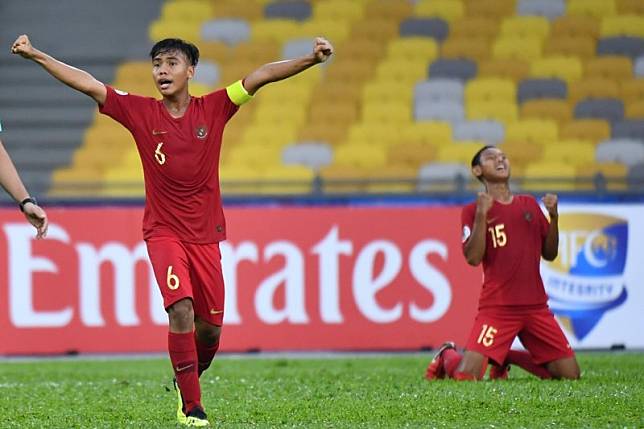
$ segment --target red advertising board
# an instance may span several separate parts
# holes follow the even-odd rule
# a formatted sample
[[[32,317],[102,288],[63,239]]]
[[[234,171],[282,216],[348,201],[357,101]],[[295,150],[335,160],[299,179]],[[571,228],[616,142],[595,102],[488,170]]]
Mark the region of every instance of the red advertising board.
[[[448,339],[464,342],[473,319],[481,278],[481,270],[467,266],[460,250],[460,207],[249,207],[227,209],[228,241],[221,243],[226,292],[226,300],[222,350],[410,350],[437,345]],[[142,208],[49,208],[50,230],[47,240],[34,241],[34,230],[16,210],[0,209],[0,324],[0,355],[78,352],[142,352],[166,350],[167,321],[141,236]]]

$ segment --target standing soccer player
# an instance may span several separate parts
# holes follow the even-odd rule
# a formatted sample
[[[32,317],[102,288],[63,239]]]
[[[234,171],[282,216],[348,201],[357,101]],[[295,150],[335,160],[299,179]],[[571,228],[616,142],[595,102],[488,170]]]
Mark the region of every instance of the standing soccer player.
[[[201,401],[199,377],[209,366],[218,349],[224,308],[224,288],[218,243],[226,238],[226,227],[221,202],[218,167],[223,129],[228,120],[264,85],[293,76],[316,64],[326,61],[333,53],[333,46],[324,38],[316,38],[311,54],[296,59],[265,64],[230,86],[201,97],[190,97],[187,83],[194,75],[200,52],[194,45],[179,39],[166,39],[155,44],[150,53],[152,63],[151,74],[162,100],[128,94],[101,83],[88,73],[63,63],[34,48],[27,37],[23,34],[13,43],[12,52],[34,61],[63,83],[91,97],[98,103],[100,111],[124,125],[133,135],[143,165],[146,201],[143,223],[143,234],[150,258],[169,318],[168,348],[179,392],[178,421],[187,426],[209,426]]]
[[[478,194],[477,201],[464,207],[462,213],[463,252],[468,264],[475,266],[483,263],[484,279],[479,301],[479,310],[463,355],[457,353],[453,342],[444,343],[428,367],[425,375],[428,381],[447,377],[459,380],[478,380],[484,376],[488,361],[492,361],[490,379],[506,379],[510,363],[516,365],[541,378],[579,379],[580,371],[574,353],[547,305],[547,298],[540,274],[540,257],[552,262],[558,254],[558,216],[556,195],[547,194],[542,200],[550,216],[549,223],[535,199],[528,195],[513,195],[509,187],[510,165],[505,153],[493,146],[485,146],[476,153],[471,162],[472,172],[485,186],[486,190]],[[528,351],[509,350],[517,336]]]
[[[5,191],[12,197],[24,214],[26,219],[36,228],[36,238],[40,239],[46,236],[48,225],[48,220],[45,211],[39,206],[34,198],[29,195],[12,161],[0,139],[0,184]],[[2,127],[0,123],[0,132],[2,131]]]

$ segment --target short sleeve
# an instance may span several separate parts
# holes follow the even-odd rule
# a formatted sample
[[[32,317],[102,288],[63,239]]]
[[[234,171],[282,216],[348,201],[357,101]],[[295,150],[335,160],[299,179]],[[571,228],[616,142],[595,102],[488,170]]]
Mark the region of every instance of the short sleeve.
[[[135,114],[142,111],[141,107],[147,98],[130,94],[126,92],[115,89],[106,84],[106,99],[103,105],[99,105],[99,112],[112,118],[124,126],[132,132],[135,122]]]
[[[549,221],[535,198],[531,197],[536,214],[537,219],[539,224],[540,232],[542,238],[545,238],[547,235],[549,227]]]
[[[471,234],[474,220],[474,205],[470,204],[463,207],[461,214],[461,226],[462,232],[461,241],[463,245],[467,242]]]
[[[226,123],[238,110],[239,106],[232,101],[226,89],[220,89],[204,96],[204,100],[206,104],[206,109],[208,114],[214,117],[220,116],[224,118]]]

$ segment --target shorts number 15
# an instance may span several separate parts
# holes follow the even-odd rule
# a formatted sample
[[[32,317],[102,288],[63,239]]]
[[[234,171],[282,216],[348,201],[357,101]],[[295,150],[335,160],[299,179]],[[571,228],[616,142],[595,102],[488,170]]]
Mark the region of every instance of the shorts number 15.
[[[477,340],[477,343],[482,344],[486,347],[490,347],[494,342],[495,335],[497,334],[498,330],[495,328],[484,323],[482,326],[481,332]]]

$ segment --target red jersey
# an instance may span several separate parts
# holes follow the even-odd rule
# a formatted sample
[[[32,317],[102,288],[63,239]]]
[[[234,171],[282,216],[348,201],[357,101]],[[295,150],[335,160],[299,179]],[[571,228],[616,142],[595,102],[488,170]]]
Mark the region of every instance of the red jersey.
[[[226,229],[221,200],[219,180],[219,161],[223,130],[225,125],[239,108],[232,102],[224,88],[202,97],[192,97],[185,113],[181,118],[172,118],[161,100],[128,94],[114,89],[106,85],[107,96],[104,104],[98,108],[100,112],[113,118],[127,128],[133,136],[142,162],[144,177],[146,199],[143,226],[144,239],[155,237],[172,237],[185,242],[204,244],[222,241],[226,238]]]
[[[510,204],[503,204],[495,200],[487,215],[486,246],[483,260],[484,280],[479,299],[479,308],[518,306],[546,306],[547,298],[540,274],[540,262],[543,243],[550,225],[533,196],[516,194]],[[469,236],[473,227],[476,209],[476,202],[465,205],[462,211],[463,245]]]

